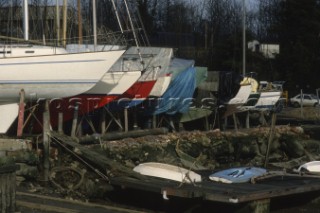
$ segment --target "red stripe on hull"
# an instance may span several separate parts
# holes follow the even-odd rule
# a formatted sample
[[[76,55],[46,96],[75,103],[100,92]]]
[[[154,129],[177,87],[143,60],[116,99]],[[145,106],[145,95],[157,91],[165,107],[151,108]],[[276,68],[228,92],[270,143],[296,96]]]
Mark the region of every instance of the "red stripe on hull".
[[[138,98],[147,98],[149,95],[156,82],[156,80],[151,80],[153,81],[145,81],[139,82],[139,81],[135,83],[122,95],[117,98],[118,99],[127,98],[131,99]]]

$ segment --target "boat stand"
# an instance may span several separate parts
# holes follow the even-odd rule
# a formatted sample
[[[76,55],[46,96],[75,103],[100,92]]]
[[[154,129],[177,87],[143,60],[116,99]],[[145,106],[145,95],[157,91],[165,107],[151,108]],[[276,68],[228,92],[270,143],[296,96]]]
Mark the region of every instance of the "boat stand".
[[[86,114],[79,116],[78,108],[76,106],[75,108],[73,120],[71,134],[72,137],[81,136],[82,134],[82,126],[85,121],[88,125],[89,125],[90,129],[93,133],[98,133],[97,126],[95,126],[91,118]],[[124,129],[119,118],[111,112],[108,108],[104,107],[102,109],[101,107],[100,122],[100,128],[101,134],[106,134],[106,133],[110,127],[113,122],[119,127],[122,132]],[[111,118],[107,124],[107,115]],[[58,128],[60,129],[58,132],[62,132],[61,129],[60,125],[60,123]],[[125,117],[127,117],[126,114]]]
[[[20,94],[19,110],[18,115],[18,122],[17,133],[17,137],[21,137],[23,133],[24,120],[25,106],[25,93],[23,89],[21,89]]]
[[[35,122],[42,128],[43,128],[43,124],[42,123],[38,118],[36,114],[35,115],[36,110],[38,110],[40,106],[39,102],[35,103],[37,104],[32,104],[32,102],[30,102],[32,106],[28,106],[25,104],[24,100],[25,100],[24,92],[23,90],[20,94],[19,110],[18,117],[17,133],[17,137],[22,137],[23,133],[28,130],[24,129],[27,127],[29,127],[28,131],[32,132],[32,128]]]
[[[121,123],[119,118],[118,118],[111,112],[110,111],[106,106],[104,106],[102,111],[102,116],[106,117],[106,115],[109,115],[111,119],[110,120],[106,126],[105,125],[101,125],[101,129],[102,134],[106,132],[109,128],[111,126],[112,122],[115,122],[122,132],[124,129]],[[124,111],[125,119],[125,130],[127,131],[128,126],[127,122],[128,123],[127,109],[125,107]],[[103,128],[105,129],[102,129]]]
[[[78,120],[78,110],[79,108],[77,102],[74,108],[74,112],[72,124],[71,135],[73,137],[77,136],[76,135],[77,126]]]
[[[158,124],[158,128],[164,125],[163,124],[165,121],[169,126],[170,129],[174,132],[176,132],[176,129],[173,121],[171,117],[168,118],[164,115],[162,115]]]
[[[25,110],[26,112],[30,112],[29,113],[24,122],[23,129],[26,127],[27,123],[32,122],[37,122],[41,127],[42,129],[43,127],[43,125],[42,124],[35,114],[35,112],[39,107],[40,106],[38,103],[30,107]]]

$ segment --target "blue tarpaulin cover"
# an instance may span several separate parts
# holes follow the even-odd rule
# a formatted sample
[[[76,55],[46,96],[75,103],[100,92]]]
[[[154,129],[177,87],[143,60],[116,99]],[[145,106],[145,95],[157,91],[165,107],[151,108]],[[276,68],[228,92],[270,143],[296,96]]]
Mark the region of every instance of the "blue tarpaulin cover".
[[[182,72],[173,79],[168,88],[161,98],[154,100],[153,105],[147,112],[147,114],[151,114],[155,115],[159,114],[164,113],[171,115],[178,113],[186,113],[189,109],[189,107],[192,102],[193,94],[195,90],[196,86],[196,80],[195,75],[196,71],[194,67],[189,67]]]

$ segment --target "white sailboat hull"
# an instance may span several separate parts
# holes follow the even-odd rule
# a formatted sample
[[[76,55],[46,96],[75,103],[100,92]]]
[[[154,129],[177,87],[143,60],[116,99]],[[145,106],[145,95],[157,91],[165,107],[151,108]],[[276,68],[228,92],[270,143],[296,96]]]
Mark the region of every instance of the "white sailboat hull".
[[[141,71],[121,71],[117,72],[107,72],[103,77],[92,89],[88,90],[85,94],[89,94],[108,95],[121,95],[137,81],[141,75]]]
[[[154,86],[149,95],[149,96],[154,97],[161,97],[166,91],[169,86],[170,82],[171,82],[172,76],[170,75],[166,76],[163,76],[158,78]]]
[[[19,93],[21,89],[24,89],[26,95],[26,99],[37,99],[42,98],[46,99],[59,98],[78,95],[87,91],[93,87],[119,58],[124,53],[123,49],[118,51],[95,52],[72,54],[61,54],[26,57],[20,57],[0,58],[0,102],[17,102],[19,99]]]

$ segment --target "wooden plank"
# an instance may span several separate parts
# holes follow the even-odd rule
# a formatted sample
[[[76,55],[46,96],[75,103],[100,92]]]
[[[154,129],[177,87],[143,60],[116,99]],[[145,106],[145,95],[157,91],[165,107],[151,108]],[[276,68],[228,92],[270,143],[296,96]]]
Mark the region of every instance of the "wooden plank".
[[[72,212],[86,212],[84,213],[91,212],[99,213],[106,212],[112,212],[133,213],[141,213],[141,211],[137,210],[124,208],[120,206],[115,206],[103,205],[94,203],[86,202],[82,202],[75,200],[68,200],[60,198],[43,195],[36,194],[17,191],[17,206],[23,206],[29,208],[36,209],[44,211],[49,211],[65,213]]]
[[[197,185],[187,184],[181,184],[177,182],[157,179],[155,178],[150,178],[147,182],[138,180],[131,178],[125,178],[122,177],[118,178],[112,178],[110,182],[112,184],[119,185],[125,187],[146,191],[161,193],[166,192],[167,196],[175,196],[189,198],[203,197],[204,200],[228,203],[241,203],[278,197],[310,192],[320,191],[320,180],[318,179],[306,178],[294,179],[279,177],[279,180],[266,181],[262,183],[253,184],[249,183],[233,184],[227,184],[205,181],[195,184]]]
[[[77,210],[73,210],[69,208],[64,208],[56,206],[51,206],[43,204],[28,202],[20,200],[17,200],[16,203],[19,206],[25,207],[27,208],[39,210],[44,212],[48,212],[65,213],[79,213],[82,211]]]

